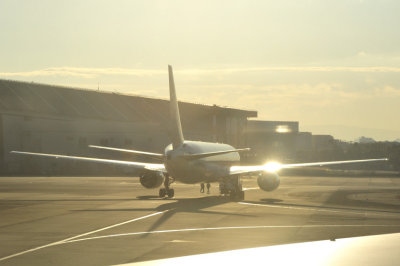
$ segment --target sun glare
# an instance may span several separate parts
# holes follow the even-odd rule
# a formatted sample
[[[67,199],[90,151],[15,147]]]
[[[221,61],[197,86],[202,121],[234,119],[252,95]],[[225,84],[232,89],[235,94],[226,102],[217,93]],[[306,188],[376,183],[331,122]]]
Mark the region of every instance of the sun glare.
[[[269,162],[264,165],[265,169],[265,171],[271,172],[275,172],[279,170],[280,168],[281,170],[281,164],[277,162]]]
[[[276,130],[277,133],[289,133],[291,131],[289,127],[286,125],[281,125],[277,127]]]

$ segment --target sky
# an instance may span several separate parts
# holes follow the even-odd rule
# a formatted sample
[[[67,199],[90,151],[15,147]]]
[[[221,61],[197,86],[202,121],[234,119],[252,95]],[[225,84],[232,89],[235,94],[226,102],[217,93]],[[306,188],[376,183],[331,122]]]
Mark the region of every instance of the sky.
[[[371,137],[377,140],[392,140],[400,138],[400,1],[392,0],[258,0],[229,1],[151,0],[136,1],[118,0],[113,1],[95,0],[43,0],[39,1],[21,0],[0,0],[0,78],[84,88],[164,98],[168,98],[168,85],[167,64],[173,65],[178,98],[183,101],[232,107],[258,111],[258,119],[299,121],[301,131],[333,135],[336,139],[353,140],[361,136]]]

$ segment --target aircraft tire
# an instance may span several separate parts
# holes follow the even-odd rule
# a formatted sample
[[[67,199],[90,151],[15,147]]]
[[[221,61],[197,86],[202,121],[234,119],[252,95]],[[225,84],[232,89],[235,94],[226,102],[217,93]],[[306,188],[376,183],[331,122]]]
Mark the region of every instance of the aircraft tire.
[[[174,197],[174,189],[170,189],[167,191],[167,195],[169,199],[170,198]]]
[[[166,189],[164,188],[160,188],[159,193],[159,197],[161,198],[165,197],[166,193]]]

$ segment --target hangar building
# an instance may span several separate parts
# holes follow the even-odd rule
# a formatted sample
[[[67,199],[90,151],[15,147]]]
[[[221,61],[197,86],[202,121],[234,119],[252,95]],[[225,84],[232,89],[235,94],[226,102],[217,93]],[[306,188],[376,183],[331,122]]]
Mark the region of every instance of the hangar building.
[[[121,167],[84,162],[50,159],[11,154],[8,152],[15,150],[108,158],[127,160],[140,160],[140,158],[125,154],[88,148],[88,144],[117,147],[162,153],[165,146],[170,143],[168,136],[169,118],[169,100],[114,93],[80,89],[0,79],[0,175],[34,175],[113,174],[121,173]],[[257,117],[257,112],[223,107],[212,105],[203,105],[184,102],[179,103],[184,135],[186,139],[228,143],[238,148],[246,146],[244,134],[248,117]]]

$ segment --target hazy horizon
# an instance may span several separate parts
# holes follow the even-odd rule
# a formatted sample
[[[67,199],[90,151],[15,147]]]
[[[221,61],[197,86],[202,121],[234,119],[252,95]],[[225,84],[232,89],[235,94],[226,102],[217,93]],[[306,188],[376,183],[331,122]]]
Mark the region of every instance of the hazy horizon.
[[[400,23],[400,2],[386,0],[296,1],[72,1],[0,1],[0,22],[2,33],[0,71],[0,78],[95,89],[168,98],[167,64],[173,65],[179,100],[207,104],[214,104],[258,111],[258,119],[300,121],[300,131],[329,134],[339,139],[352,140],[361,136],[371,137],[377,140],[392,140],[400,138],[400,125],[398,118],[400,107],[400,33],[397,28]]]

